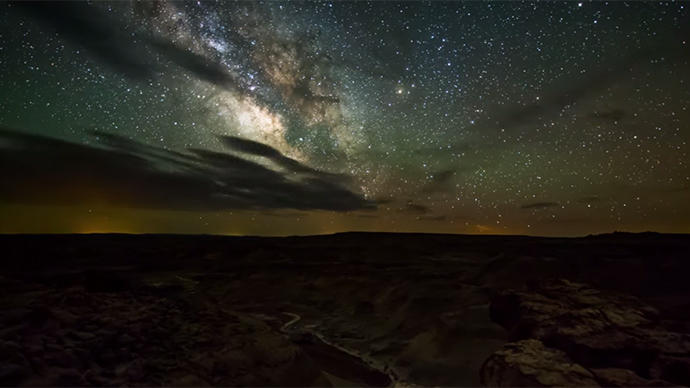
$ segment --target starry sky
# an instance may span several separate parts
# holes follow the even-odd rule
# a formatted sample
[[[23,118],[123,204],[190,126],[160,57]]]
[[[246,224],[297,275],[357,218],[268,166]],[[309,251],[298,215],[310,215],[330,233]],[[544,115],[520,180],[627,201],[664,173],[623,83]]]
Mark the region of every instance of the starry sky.
[[[557,2],[481,1],[454,2],[340,1],[241,1],[6,2],[0,4],[0,233],[80,233],[97,232],[283,235],[370,231],[572,236],[619,231],[690,232],[690,4],[684,2],[562,1]]]

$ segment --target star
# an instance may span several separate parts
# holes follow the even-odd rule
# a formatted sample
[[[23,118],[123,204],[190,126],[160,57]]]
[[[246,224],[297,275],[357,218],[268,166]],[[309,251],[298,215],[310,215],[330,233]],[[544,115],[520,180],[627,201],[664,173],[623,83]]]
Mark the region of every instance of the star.
[[[305,206],[297,199],[286,200],[275,210],[252,206],[230,212],[218,210],[219,220],[197,225],[198,211],[183,208],[152,210],[152,203],[140,204],[148,211],[170,211],[178,231],[230,233],[227,224],[240,225],[231,233],[286,234],[297,228],[304,233],[363,229],[472,233],[485,232],[576,235],[615,230],[645,230],[651,225],[665,231],[689,232],[685,219],[690,209],[684,198],[690,183],[688,86],[690,74],[682,56],[689,9],[678,3],[578,3],[460,2],[209,2],[137,1],[133,2],[55,3],[42,13],[42,3],[1,3],[0,61],[0,126],[28,134],[48,137],[101,152],[103,138],[89,135],[93,129],[153,148],[152,154],[173,158],[228,154],[227,138],[245,139],[257,153],[225,156],[229,166],[261,166],[265,174],[291,186],[317,191],[334,181],[341,189],[328,210],[305,210],[298,225],[280,221],[270,212],[290,212]],[[114,207],[96,211],[93,205],[106,202],[98,197],[80,212],[81,203],[58,204],[36,193],[14,193],[20,198],[41,198],[26,206],[67,206],[53,221],[64,232],[79,230],[79,223],[105,211],[122,225],[142,225],[137,230],[157,232],[161,222],[123,215]],[[377,208],[338,212],[341,198],[356,198]],[[18,155],[11,141],[0,137],[0,155]],[[169,174],[200,169],[177,163],[161,167]],[[56,180],[53,192],[90,192],[87,184],[62,189]],[[85,174],[93,185],[117,181],[117,177]],[[34,213],[8,203],[17,221]],[[9,196],[10,181],[0,183],[0,199]],[[255,197],[272,197],[269,189]],[[148,160],[150,153],[133,159]]]

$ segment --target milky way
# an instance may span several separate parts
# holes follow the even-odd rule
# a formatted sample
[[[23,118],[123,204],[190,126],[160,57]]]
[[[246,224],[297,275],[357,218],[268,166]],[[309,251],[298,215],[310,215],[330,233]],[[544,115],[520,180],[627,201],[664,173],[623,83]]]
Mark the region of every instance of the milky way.
[[[13,3],[0,4],[0,123],[2,127],[94,146],[93,129],[171,151],[193,149],[225,152],[224,135],[266,144],[299,164],[340,178],[344,187],[375,207],[329,213],[286,205],[284,210],[251,209],[172,215],[174,225],[191,225],[191,217],[204,222],[170,231],[225,233],[224,223],[244,223],[232,233],[318,233],[354,229],[469,233],[580,234],[619,230],[689,231],[690,152],[690,6],[672,2],[231,2],[78,2],[85,23],[69,24],[104,31],[90,34],[63,28],[30,8]],[[81,209],[54,217],[90,217],[91,203]],[[265,155],[244,155],[247,160],[265,164]],[[92,42],[106,35],[105,50]],[[119,224],[137,224],[129,214]],[[158,231],[159,224],[135,230]],[[18,218],[28,214],[15,209]]]

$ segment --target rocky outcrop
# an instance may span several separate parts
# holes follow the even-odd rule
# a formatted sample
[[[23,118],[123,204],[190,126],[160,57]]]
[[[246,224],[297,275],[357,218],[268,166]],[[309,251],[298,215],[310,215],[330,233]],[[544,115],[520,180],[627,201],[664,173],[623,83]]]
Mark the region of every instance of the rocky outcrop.
[[[511,339],[518,342],[507,345],[489,358],[481,371],[482,381],[491,386],[522,386],[521,384],[549,386],[586,385],[577,383],[583,375],[573,373],[584,370],[601,386],[649,386],[690,385],[690,336],[661,329],[659,313],[636,297],[598,290],[587,285],[559,279],[529,283],[522,291],[509,290],[499,293],[492,299],[490,313],[492,320],[509,331]],[[563,373],[558,379],[553,374]]]
[[[579,365],[574,363],[561,351],[544,346],[542,342],[529,339],[508,344],[488,358],[481,370],[481,381],[485,386],[502,387],[569,387],[598,386],[592,372]]]
[[[677,386],[679,385],[660,379],[646,379],[641,377],[634,372],[630,370],[618,368],[606,368],[602,369],[592,369],[592,371],[600,385],[604,387],[668,387]]]
[[[260,322],[238,314],[207,306],[194,306],[182,301],[144,293],[92,293],[81,287],[58,289],[35,286],[23,294],[0,298],[0,386],[290,386],[329,385],[314,362],[293,344]]]

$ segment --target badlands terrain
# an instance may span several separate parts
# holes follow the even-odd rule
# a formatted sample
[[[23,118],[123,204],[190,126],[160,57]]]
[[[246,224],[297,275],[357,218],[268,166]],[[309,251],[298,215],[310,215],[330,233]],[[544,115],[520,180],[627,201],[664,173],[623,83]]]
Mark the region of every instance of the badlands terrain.
[[[534,237],[367,233],[347,233],[324,236],[275,238],[165,235],[0,235],[0,385],[45,386],[378,386],[674,386],[690,384],[690,236],[620,233],[571,239]]]

